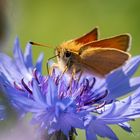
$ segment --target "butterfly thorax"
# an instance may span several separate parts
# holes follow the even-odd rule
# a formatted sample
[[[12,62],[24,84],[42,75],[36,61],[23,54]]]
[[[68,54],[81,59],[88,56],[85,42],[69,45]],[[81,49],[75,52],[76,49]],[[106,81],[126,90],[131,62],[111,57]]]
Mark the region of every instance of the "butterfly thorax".
[[[58,64],[60,69],[63,71],[64,71],[67,66],[68,71],[71,71],[72,67],[77,64],[79,59],[77,58],[79,57],[78,52],[81,47],[81,44],[78,44],[74,42],[70,41],[62,43],[59,47],[56,48],[56,52]]]

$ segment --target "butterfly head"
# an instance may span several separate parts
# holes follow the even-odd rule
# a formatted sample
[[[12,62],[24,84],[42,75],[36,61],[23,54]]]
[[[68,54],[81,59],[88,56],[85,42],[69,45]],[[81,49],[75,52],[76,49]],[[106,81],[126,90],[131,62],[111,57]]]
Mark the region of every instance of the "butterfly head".
[[[60,67],[61,70],[62,68],[62,70],[66,67],[64,66],[68,66],[71,61],[72,56],[72,52],[68,49],[60,46],[56,48],[55,52],[57,56],[57,60]]]

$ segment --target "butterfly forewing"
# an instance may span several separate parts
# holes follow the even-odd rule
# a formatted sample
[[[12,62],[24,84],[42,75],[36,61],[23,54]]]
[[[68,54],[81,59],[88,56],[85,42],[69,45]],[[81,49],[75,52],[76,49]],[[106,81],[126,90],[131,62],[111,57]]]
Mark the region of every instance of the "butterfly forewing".
[[[93,30],[86,34],[81,37],[68,41],[61,44],[61,48],[63,48],[75,53],[78,53],[82,46],[90,42],[96,41],[98,38],[98,28],[94,28]]]
[[[119,50],[126,51],[129,49],[130,45],[130,35],[126,34],[122,35],[121,35],[106,39],[97,41],[91,42],[87,44],[82,46],[80,50],[80,52],[81,52],[89,48],[114,48]]]
[[[127,53],[116,49],[104,48],[91,48],[89,49],[88,49],[82,52],[81,56],[80,54],[81,60],[81,61],[87,69],[89,68],[90,70],[103,76],[107,74],[113,70],[119,67],[125,63],[125,61],[129,59],[130,55]]]
[[[98,40],[98,28],[94,28],[93,30],[79,38],[73,40],[77,43],[84,44],[86,44],[93,41]]]

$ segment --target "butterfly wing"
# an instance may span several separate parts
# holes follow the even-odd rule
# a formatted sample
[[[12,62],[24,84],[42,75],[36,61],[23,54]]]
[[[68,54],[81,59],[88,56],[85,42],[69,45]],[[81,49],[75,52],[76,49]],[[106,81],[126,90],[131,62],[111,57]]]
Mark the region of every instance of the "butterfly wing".
[[[121,35],[106,39],[97,41],[91,42],[87,44],[82,46],[80,50],[81,51],[87,50],[89,48],[113,48],[124,51],[128,51],[128,50],[130,47],[130,35],[126,34],[122,35]]]
[[[88,49],[82,52],[80,56],[81,57],[81,61],[84,65],[84,67],[88,68],[92,71],[103,76],[107,74],[113,70],[119,67],[124,64],[126,60],[128,60],[130,56],[129,53],[121,51],[116,49],[104,48],[92,48]]]
[[[63,43],[61,44],[61,48],[67,49],[68,50],[72,52],[78,53],[82,46],[90,42],[92,42],[98,39],[98,28],[97,27],[93,29],[93,30],[79,38],[74,39]]]
[[[98,28],[97,27],[93,29],[93,30],[79,38],[72,40],[75,41],[77,43],[82,44],[86,44],[90,42],[94,41],[98,39]]]

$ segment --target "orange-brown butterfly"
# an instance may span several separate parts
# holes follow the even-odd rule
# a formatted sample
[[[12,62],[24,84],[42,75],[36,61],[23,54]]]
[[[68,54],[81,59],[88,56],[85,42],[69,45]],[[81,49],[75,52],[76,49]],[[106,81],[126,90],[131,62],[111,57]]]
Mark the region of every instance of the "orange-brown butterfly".
[[[61,45],[56,48],[56,52],[57,60],[58,61],[57,65],[63,72],[67,71],[69,73],[76,73],[86,71],[90,73],[96,74],[100,76],[104,76],[121,66],[129,59],[131,55],[127,52],[129,50],[130,46],[130,35],[126,34],[120,35],[113,37],[101,40],[98,40],[98,28],[95,28],[90,32],[79,38],[74,39],[63,43]]]

